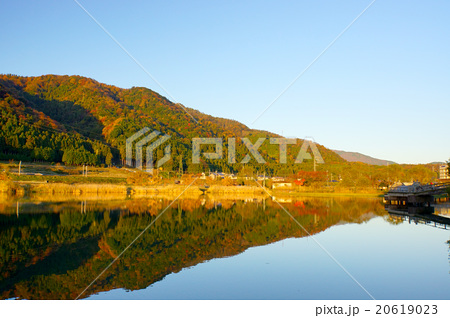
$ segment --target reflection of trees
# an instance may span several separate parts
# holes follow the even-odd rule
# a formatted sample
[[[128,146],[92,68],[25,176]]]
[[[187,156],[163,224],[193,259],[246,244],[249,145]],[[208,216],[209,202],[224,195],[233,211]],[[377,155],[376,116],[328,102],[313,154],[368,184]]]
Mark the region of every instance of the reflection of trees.
[[[404,220],[399,216],[396,216],[394,215],[389,214],[384,217],[385,221],[386,221],[391,224],[395,225],[399,225],[399,224],[403,223]]]
[[[107,202],[103,206],[88,202],[86,213],[80,213],[79,204],[74,203],[46,206],[51,213],[22,213],[18,219],[15,214],[0,215],[0,292],[2,298],[16,297],[37,299],[74,298],[154,219],[156,214],[169,204],[168,200],[152,199]],[[302,237],[306,235],[274,201],[231,201],[215,202],[183,199],[173,204],[167,211],[92,287],[86,295],[115,288],[138,289],[144,288],[161,279],[168,274],[213,258],[235,255],[252,246],[263,245],[290,237]],[[385,212],[379,199],[331,199],[309,198],[282,204],[312,235],[340,222],[362,222]]]

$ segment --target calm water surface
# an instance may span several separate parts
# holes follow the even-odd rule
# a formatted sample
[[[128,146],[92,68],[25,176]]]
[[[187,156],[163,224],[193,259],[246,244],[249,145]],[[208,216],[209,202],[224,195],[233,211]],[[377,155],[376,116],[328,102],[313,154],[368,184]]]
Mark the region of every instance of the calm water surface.
[[[279,198],[278,202],[295,218],[296,222],[272,199],[229,200],[205,196],[194,199],[179,199],[156,221],[156,217],[170,204],[170,198],[155,198],[99,201],[23,200],[5,200],[0,205],[0,294],[2,299],[72,299],[77,297],[113,259],[117,257],[151,222],[155,223],[80,297],[92,299],[370,299],[371,295],[377,299],[450,299],[449,225],[389,214],[379,198]],[[436,214],[447,215],[449,205],[443,204],[436,207]]]

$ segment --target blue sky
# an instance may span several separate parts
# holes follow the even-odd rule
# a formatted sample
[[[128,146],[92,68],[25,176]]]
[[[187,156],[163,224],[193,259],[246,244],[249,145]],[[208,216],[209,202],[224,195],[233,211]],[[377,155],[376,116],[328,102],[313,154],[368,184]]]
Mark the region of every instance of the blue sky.
[[[312,136],[317,142],[330,148],[357,152],[402,163],[422,163],[448,160],[450,156],[449,120],[450,116],[450,40],[450,1],[378,0],[260,118],[255,119],[301,72],[371,1],[335,1],[331,0],[301,1],[79,1],[152,75],[164,88],[151,79],[75,2],[70,0],[12,1],[0,0],[1,26],[0,72],[28,76],[47,74],[81,75],[124,88],[143,86],[152,89],[174,101],[216,116],[235,119],[253,128],[268,130],[289,137]]]

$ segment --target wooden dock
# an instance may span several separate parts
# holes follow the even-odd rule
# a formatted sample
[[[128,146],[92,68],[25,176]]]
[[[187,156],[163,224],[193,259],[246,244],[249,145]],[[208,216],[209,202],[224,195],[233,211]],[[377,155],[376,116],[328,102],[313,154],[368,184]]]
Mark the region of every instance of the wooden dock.
[[[385,201],[388,205],[403,206],[413,206],[417,207],[424,206],[429,206],[435,202],[435,196],[439,195],[443,195],[447,194],[447,190],[450,186],[450,183],[442,184],[428,184],[424,185],[420,183],[416,182],[408,186],[404,185],[394,188],[387,192],[384,197]]]

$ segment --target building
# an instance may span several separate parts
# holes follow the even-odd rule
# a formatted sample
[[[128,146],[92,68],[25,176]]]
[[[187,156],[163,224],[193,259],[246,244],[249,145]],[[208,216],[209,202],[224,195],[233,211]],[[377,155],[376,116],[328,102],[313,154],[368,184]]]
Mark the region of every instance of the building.
[[[221,179],[224,179],[226,175],[222,172],[214,172],[209,174],[209,177],[214,180],[219,179],[217,180]]]
[[[448,169],[448,165],[447,164],[445,165],[441,165],[439,169],[439,179],[443,180],[444,179],[450,179],[450,177]]]
[[[272,189],[291,189],[293,185],[292,183],[286,182],[276,182],[278,183],[273,183],[272,185]]]

